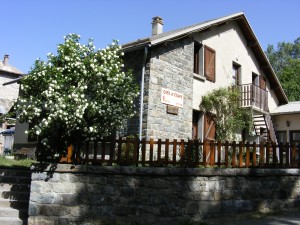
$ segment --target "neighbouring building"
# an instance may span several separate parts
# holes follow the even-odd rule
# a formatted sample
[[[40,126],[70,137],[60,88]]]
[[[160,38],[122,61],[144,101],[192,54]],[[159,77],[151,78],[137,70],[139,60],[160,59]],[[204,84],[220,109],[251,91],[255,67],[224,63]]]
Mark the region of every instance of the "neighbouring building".
[[[277,140],[280,144],[281,141],[284,145],[287,142],[292,143],[296,143],[299,149],[300,147],[300,101],[296,101],[294,102],[289,102],[288,104],[282,105],[278,107],[274,110],[271,112],[272,120],[274,121],[274,125],[276,132]]]
[[[138,134],[142,137],[152,138],[187,139],[195,138],[203,140],[215,140],[215,126],[208,116],[199,110],[199,105],[203,96],[215,89],[236,85],[241,90],[241,107],[247,107],[252,112],[254,123],[254,128],[250,135],[246,135],[246,139],[250,141],[258,141],[265,140],[276,141],[275,132],[270,114],[274,110],[281,105],[287,104],[288,100],[244,13],[238,13],[228,16],[208,21],[167,32],[163,32],[163,19],[155,16],[152,23],[152,36],[122,45],[125,55],[125,68],[132,70],[141,85],[141,95],[138,103],[141,113],[128,123],[128,130],[126,135]]]
[[[0,63],[0,115],[7,113],[12,107],[19,94],[19,84],[13,81],[18,78],[22,77],[22,72],[9,64],[9,55],[4,55],[4,59]],[[5,122],[0,124],[0,154],[2,154],[5,148],[11,150],[14,138],[14,132],[15,122]],[[13,82],[9,85],[2,85],[9,82]],[[14,121],[13,119],[8,121]]]

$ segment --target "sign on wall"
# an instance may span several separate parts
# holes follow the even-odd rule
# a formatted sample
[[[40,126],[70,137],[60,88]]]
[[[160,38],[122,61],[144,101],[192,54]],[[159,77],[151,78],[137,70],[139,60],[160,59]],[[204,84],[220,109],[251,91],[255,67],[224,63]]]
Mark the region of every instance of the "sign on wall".
[[[184,97],[182,93],[176,92],[168,89],[162,88],[161,97],[161,102],[165,104],[176,106],[182,108],[183,108],[183,99]]]

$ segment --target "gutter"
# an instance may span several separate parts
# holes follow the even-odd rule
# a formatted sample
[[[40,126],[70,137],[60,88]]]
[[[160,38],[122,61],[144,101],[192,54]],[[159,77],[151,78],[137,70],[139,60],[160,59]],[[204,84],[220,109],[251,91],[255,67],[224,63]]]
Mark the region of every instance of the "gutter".
[[[148,53],[148,50],[151,45],[149,44],[144,47],[143,68],[142,69],[141,88],[140,95],[141,95],[140,100],[140,110],[139,127],[139,138],[141,141],[142,133],[142,127],[143,111],[143,107],[144,97],[143,99],[144,93],[144,83],[145,71],[146,61]]]

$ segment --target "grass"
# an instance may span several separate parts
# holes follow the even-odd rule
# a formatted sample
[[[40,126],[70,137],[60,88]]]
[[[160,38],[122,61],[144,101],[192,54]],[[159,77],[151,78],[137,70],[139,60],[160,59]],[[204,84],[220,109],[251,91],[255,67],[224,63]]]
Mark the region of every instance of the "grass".
[[[35,160],[25,159],[18,160],[12,159],[8,159],[3,156],[0,156],[0,167],[11,168],[12,168],[29,169],[32,164],[37,162]]]

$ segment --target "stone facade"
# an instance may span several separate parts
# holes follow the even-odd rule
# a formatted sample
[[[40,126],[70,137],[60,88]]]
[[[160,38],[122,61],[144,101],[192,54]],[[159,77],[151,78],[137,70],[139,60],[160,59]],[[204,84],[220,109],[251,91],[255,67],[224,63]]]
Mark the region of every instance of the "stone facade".
[[[126,224],[160,225],[167,224],[191,224],[195,222],[203,221],[208,218],[223,216],[231,216],[238,213],[255,211],[268,212],[300,206],[300,169],[215,169],[211,168],[201,169],[155,168],[113,167],[105,167],[62,165],[52,165],[42,172],[33,172],[32,177],[29,211],[29,224],[33,225],[38,224]]]
[[[145,85],[144,92],[142,134],[144,137],[158,139],[156,138],[184,139],[191,138],[192,116],[193,79],[193,53],[194,49],[193,44],[193,40],[189,38],[185,38],[177,41],[169,42],[153,47],[149,50],[145,64],[145,80],[144,78]],[[161,103],[161,95],[162,87],[177,92],[182,93],[184,96],[183,108],[179,108],[177,115],[167,113],[166,104]],[[140,84],[141,82],[141,78],[143,62],[141,62],[143,50],[139,52],[134,52],[137,56],[133,56],[132,53],[127,53],[125,56],[127,60],[125,62],[126,68],[132,69]],[[138,130],[138,126],[132,126],[132,124],[128,130],[132,133],[132,127],[134,131]],[[138,121],[136,117],[135,125]],[[139,109],[140,102],[137,105]]]

